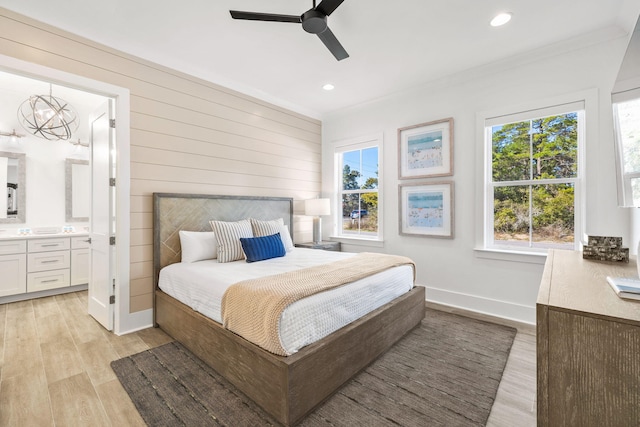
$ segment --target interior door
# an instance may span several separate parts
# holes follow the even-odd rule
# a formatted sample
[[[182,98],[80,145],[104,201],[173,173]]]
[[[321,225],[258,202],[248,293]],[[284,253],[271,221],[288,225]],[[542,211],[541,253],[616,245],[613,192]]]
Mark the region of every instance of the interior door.
[[[110,125],[113,113],[112,100],[109,100],[93,114],[90,120],[91,136],[91,195],[90,230],[90,278],[88,288],[88,312],[92,316],[108,330],[112,330],[114,321],[114,305],[110,301],[115,289],[114,282],[115,275],[113,262],[115,247],[111,245],[110,239],[113,235],[115,222],[114,207],[114,188],[110,184],[113,167],[111,152],[114,145],[114,130]]]

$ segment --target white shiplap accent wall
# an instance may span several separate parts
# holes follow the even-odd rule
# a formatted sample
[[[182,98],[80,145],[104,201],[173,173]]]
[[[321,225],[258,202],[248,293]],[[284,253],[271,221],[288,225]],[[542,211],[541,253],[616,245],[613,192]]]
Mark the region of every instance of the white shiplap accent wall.
[[[303,214],[302,200],[318,196],[321,185],[321,125],[319,121],[234,91],[132,56],[0,8],[0,54],[126,88],[131,93],[130,166],[131,184],[130,195],[130,311],[135,312],[152,308],[152,192],[171,192],[294,197],[296,213]],[[310,239],[311,225],[305,218],[295,217],[294,241]]]

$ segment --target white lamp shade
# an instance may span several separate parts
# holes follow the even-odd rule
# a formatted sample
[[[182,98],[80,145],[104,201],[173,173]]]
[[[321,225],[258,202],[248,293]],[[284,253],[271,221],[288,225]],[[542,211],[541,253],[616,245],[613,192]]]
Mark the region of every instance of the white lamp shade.
[[[317,216],[330,215],[330,199],[326,198],[320,198],[318,199],[311,199],[305,200],[305,215],[313,216]]]

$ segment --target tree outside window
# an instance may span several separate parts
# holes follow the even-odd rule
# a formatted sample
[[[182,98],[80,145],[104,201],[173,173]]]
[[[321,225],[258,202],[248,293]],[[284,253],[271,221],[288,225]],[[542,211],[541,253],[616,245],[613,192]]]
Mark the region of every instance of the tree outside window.
[[[562,114],[492,126],[487,128],[491,143],[491,166],[489,187],[493,195],[493,208],[492,217],[494,245],[535,248],[573,248],[575,239],[575,198],[578,173],[579,121],[582,115],[577,112]]]
[[[340,232],[343,236],[378,237],[378,213],[379,209],[378,192],[378,146],[340,152],[342,176],[342,183],[340,191],[341,207],[342,214]]]

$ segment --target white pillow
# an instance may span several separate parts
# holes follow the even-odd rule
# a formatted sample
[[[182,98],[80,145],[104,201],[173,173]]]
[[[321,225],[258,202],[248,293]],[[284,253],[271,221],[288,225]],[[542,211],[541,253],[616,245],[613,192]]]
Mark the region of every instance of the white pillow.
[[[254,237],[249,220],[243,220],[235,222],[215,221],[211,220],[210,224],[214,233],[215,233],[218,245],[217,248],[218,262],[223,263],[244,259],[245,255],[242,249],[240,238],[249,238]]]
[[[213,259],[217,258],[217,241],[214,232],[201,232],[180,230],[179,233],[182,255],[181,262],[190,263],[202,260]]]
[[[287,225],[282,225],[282,227],[280,233],[281,238],[286,251],[289,252],[294,249],[294,245],[291,236],[290,237],[289,226]]]
[[[284,225],[284,222],[282,218],[267,221],[250,218],[253,233],[255,237],[262,237],[279,233],[284,246],[287,252],[291,251],[294,247],[289,231],[288,226]]]

